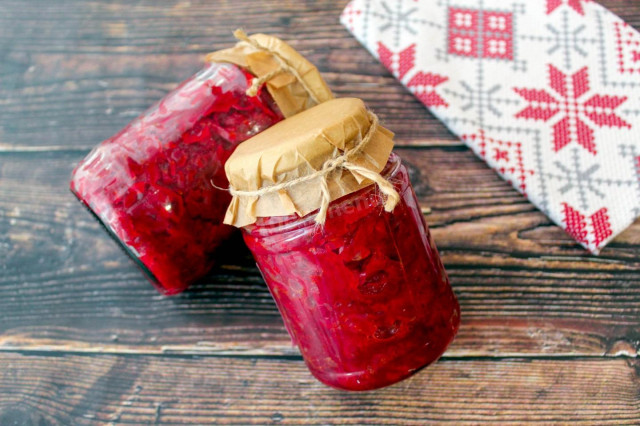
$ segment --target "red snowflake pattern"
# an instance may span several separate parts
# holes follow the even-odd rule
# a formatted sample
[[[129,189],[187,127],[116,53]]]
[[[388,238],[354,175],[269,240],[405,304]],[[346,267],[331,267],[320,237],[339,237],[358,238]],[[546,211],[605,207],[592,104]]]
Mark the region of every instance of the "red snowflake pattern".
[[[598,127],[621,128],[630,128],[632,126],[615,113],[616,109],[626,101],[627,97],[608,95],[594,94],[586,100],[585,96],[590,90],[589,74],[587,66],[571,76],[565,74],[552,65],[549,65],[549,75],[550,85],[555,95],[544,89],[532,89],[514,88],[516,92],[530,104],[514,117],[547,122],[552,118],[561,115],[562,119],[553,126],[553,138],[554,150],[557,152],[574,141],[593,154],[597,153],[596,149],[594,131],[585,121],[586,119]]]
[[[396,53],[391,50],[380,41],[378,44],[378,56],[383,65],[395,76],[399,79],[401,79],[414,67],[415,61],[415,55],[416,43],[412,44],[406,48]]]
[[[420,71],[413,76],[407,84],[408,89],[425,105],[429,107],[448,107],[447,103],[435,90],[436,87],[448,80],[448,78],[440,75]],[[380,41],[378,44],[378,55],[383,65],[399,79],[401,80],[414,68],[415,62],[415,53],[416,45],[413,44],[396,53],[391,50]]]
[[[492,159],[495,163],[495,167],[502,175],[507,176],[519,182],[513,186],[517,186],[526,197],[527,193],[527,178],[534,175],[534,171],[525,168],[522,150],[522,143],[499,140],[487,136],[483,129],[479,129],[477,133],[469,134],[461,134],[461,139],[473,147],[480,157],[486,160]]]
[[[458,8],[449,8],[448,25],[449,30],[448,39],[448,52],[453,55],[476,58],[480,57],[507,60],[514,60],[513,42],[514,36],[513,13],[496,11],[482,11],[474,9]]]
[[[494,148],[494,159],[495,161],[499,161],[503,160],[507,162],[509,161],[508,151],[503,150],[496,148]]]
[[[427,107],[448,107],[447,102],[436,92],[435,88],[448,80],[447,77],[431,73],[418,72],[411,78],[407,84],[408,89]]]
[[[566,226],[566,232],[578,241],[585,244],[589,244],[589,233],[593,237],[592,243],[598,249],[602,243],[613,234],[611,227],[607,208],[602,208],[597,211],[588,218],[583,214],[566,203],[562,203],[564,218],[563,220]]]
[[[636,74],[640,73],[640,67],[638,63],[640,60],[640,38],[634,28],[624,22],[616,22],[614,25],[618,67],[617,68],[620,74]]]
[[[346,26],[352,31],[354,31],[354,21],[358,19],[359,15],[361,15],[362,11],[355,8],[353,3],[349,3],[342,13],[343,18]]]
[[[587,3],[592,0],[547,0],[547,14],[551,14],[557,9],[564,4],[566,4],[574,10],[580,15],[584,15],[583,3]]]

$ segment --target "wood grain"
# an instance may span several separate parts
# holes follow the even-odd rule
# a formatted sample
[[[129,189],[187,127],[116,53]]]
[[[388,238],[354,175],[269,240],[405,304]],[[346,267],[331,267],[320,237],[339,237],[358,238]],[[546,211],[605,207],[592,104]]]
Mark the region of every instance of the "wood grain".
[[[232,242],[231,255],[220,259],[221,266],[190,291],[173,299],[157,295],[133,264],[67,190],[68,173],[85,153],[52,153],[5,153],[0,171],[0,248],[4,254],[0,286],[0,350],[16,349],[123,353],[168,353],[297,355],[297,351],[290,343],[276,309],[249,254],[238,237]],[[636,356],[640,345],[640,254],[637,249],[640,232],[640,222],[605,249],[601,257],[590,256],[465,148],[399,149],[400,154],[409,166],[419,199],[433,210],[428,220],[463,309],[463,324],[459,335],[447,356],[582,355]]]
[[[0,149],[62,149],[72,147],[87,149],[113,134],[181,81],[200,69],[204,53],[228,46],[234,42],[231,32],[239,26],[250,32],[267,32],[284,38],[317,65],[337,95],[362,97],[398,135],[398,144],[459,144],[457,140],[363,48],[338,22],[338,17],[348,0],[328,1],[251,1],[249,8],[245,2],[193,0],[139,1],[28,0],[2,0],[0,8]],[[635,1],[606,0],[601,2],[632,24],[640,26],[639,9]]]
[[[640,220],[596,257],[589,255],[462,145],[340,26],[337,17],[348,0],[297,1],[117,0],[1,0],[0,5],[0,401],[0,425],[165,424],[417,424],[449,422],[455,424],[640,424]],[[398,145],[422,204],[433,211],[427,218],[463,309],[462,326],[455,342],[440,362],[399,385],[373,393],[349,394],[328,389],[312,378],[288,338],[272,300],[240,239],[235,237],[217,269],[187,293],[173,298],[162,298],[67,190],[70,171],[92,146],[110,136],[200,67],[203,54],[233,44],[231,30],[242,26],[249,32],[267,32],[284,38],[317,65],[337,95],[362,97],[397,134]],[[640,25],[640,1],[600,1],[638,29]]]
[[[2,424],[205,424],[411,424],[451,422],[455,424],[518,424],[535,421],[544,424],[619,425],[640,423],[638,364],[623,360],[532,360],[508,359],[498,362],[491,360],[463,360],[441,361],[398,385],[369,393],[346,393],[328,388],[314,380],[300,360],[204,358],[125,356],[72,356],[54,357],[1,354],[0,393],[7,396],[0,400],[0,420]]]

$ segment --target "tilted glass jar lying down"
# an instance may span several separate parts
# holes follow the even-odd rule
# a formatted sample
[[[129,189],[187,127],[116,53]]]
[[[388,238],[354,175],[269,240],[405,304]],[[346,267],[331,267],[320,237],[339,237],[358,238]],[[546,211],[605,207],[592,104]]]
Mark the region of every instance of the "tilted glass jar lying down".
[[[227,214],[226,222],[243,227],[244,239],[252,252],[283,317],[286,326],[312,373],[323,383],[346,390],[369,390],[389,385],[409,376],[439,358],[455,336],[459,323],[459,306],[425,222],[407,173],[398,156],[390,152],[392,134],[374,123],[360,100],[338,98],[282,122],[244,143],[231,157],[226,167],[234,199]],[[328,196],[323,195],[323,179],[327,182]]]
[[[228,193],[215,188],[227,186],[223,165],[238,144],[285,118],[333,97],[331,93],[315,68],[292,48],[276,38],[260,34],[248,38],[240,32],[241,41],[235,47],[211,54],[204,69],[183,83],[116,135],[97,146],[74,170],[70,189],[92,211],[105,227],[136,261],[159,291],[166,294],[178,293],[208,272],[214,263],[216,250],[234,229],[222,223],[224,212],[231,198]],[[268,91],[262,89],[262,83],[266,83]]]

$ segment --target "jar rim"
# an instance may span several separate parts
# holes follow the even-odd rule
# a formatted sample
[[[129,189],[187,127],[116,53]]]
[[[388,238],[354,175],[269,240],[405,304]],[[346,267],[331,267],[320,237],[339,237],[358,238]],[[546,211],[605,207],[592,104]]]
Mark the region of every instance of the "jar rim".
[[[243,227],[243,231],[249,234],[263,237],[309,227],[310,226],[318,226],[314,219],[319,210],[315,210],[302,217],[296,215],[280,216],[275,216],[267,218],[258,218],[257,222]],[[376,187],[375,182],[353,193],[348,194],[340,198],[333,201],[329,204],[328,218],[335,216],[334,212],[344,203],[353,197],[371,193],[375,191]],[[401,159],[396,153],[391,152],[387,163],[381,173],[382,177],[388,180],[392,180],[398,173],[402,165]],[[275,223],[263,224],[259,223],[265,219],[270,219]],[[402,184],[401,193],[407,188],[403,187],[409,182]]]

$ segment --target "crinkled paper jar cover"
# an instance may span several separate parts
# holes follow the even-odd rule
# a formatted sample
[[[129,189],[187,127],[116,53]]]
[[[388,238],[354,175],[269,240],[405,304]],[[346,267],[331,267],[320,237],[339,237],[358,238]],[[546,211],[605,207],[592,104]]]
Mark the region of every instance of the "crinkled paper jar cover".
[[[258,77],[262,77],[281,68],[279,60],[285,62],[285,65],[293,69],[303,81],[303,84],[293,75],[289,73],[280,74],[269,80],[266,84],[267,88],[285,117],[290,117],[315,105],[314,96],[318,104],[334,98],[334,96],[316,67],[285,42],[275,37],[263,34],[254,34],[248,38],[260,48],[259,48],[246,41],[239,41],[234,47],[210,53],[205,59],[209,62],[229,62],[246,69]],[[280,57],[275,58],[274,53]]]
[[[369,113],[361,100],[353,98],[342,98],[328,101],[281,122],[246,141],[239,146],[226,163],[225,169],[231,188],[237,191],[251,192],[303,177],[322,169],[325,162],[339,156],[346,150],[352,149],[367,133],[371,125]],[[225,223],[240,227],[254,223],[258,217],[285,216],[293,214],[304,216],[318,209],[322,202],[321,183],[318,178],[274,192],[265,193],[258,196],[234,195],[225,218]],[[350,158],[350,162],[378,173],[382,171],[387,162],[393,146],[393,133],[378,125],[375,132],[364,146]],[[331,201],[373,184],[369,180],[352,171],[339,168],[326,176]]]

